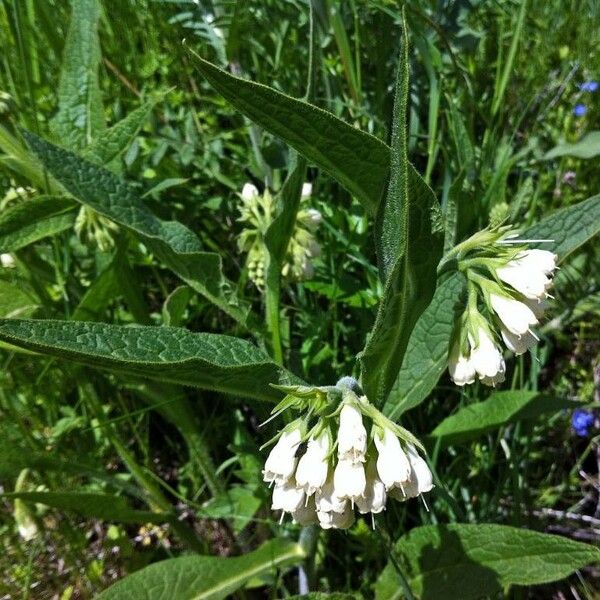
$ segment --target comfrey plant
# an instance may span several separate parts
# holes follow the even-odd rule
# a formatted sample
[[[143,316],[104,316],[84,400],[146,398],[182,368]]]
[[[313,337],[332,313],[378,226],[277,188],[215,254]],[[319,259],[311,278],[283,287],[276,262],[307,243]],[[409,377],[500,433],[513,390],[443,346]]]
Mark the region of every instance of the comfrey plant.
[[[430,491],[433,487],[433,478],[428,466],[417,449],[423,450],[422,446],[410,432],[391,421],[372,405],[352,378],[344,377],[333,387],[278,387],[288,395],[273,411],[275,417],[288,409],[300,412],[300,416],[281,430],[267,459],[263,471],[264,481],[273,484],[272,510],[281,510],[281,520],[289,512],[295,522],[304,525],[317,523],[324,529],[347,529],[355,522],[355,507],[358,513],[375,515],[385,510],[388,498],[404,501]]]
[[[458,269],[467,277],[468,301],[464,311],[457,320],[449,352],[449,369],[452,380],[459,386],[473,383],[477,378],[484,384],[493,386],[505,380],[506,367],[500,341],[511,351],[518,355],[524,353],[539,340],[534,330],[545,310],[553,275],[556,268],[557,256],[552,252],[540,249],[529,249],[526,244],[540,240],[520,240],[511,228],[505,226],[480,232],[458,246],[454,251],[458,264]]]
[[[274,218],[274,203],[272,195],[267,188],[262,195],[253,183],[247,183],[242,187],[239,221],[243,222],[245,226],[238,241],[240,251],[247,253],[246,263],[249,277],[260,290],[265,287],[265,269],[267,258],[267,250],[265,246],[265,235]],[[321,213],[313,208],[302,207],[298,212],[293,232],[288,245],[281,271],[282,276],[294,281],[310,280],[314,274],[314,267],[312,261],[320,255],[321,249],[314,235],[322,219]],[[305,204],[312,194],[312,184],[304,182],[301,193],[301,202]]]

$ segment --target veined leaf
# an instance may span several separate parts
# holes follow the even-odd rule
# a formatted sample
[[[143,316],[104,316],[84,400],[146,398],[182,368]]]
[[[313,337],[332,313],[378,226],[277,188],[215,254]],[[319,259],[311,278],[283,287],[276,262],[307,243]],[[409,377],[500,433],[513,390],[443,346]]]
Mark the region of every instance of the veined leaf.
[[[555,412],[567,408],[576,407],[580,404],[568,399],[532,391],[504,391],[494,393],[485,401],[471,404],[460,409],[454,414],[443,420],[428,437],[435,439],[439,438],[442,446],[464,443],[510,423],[526,419],[534,419],[543,414]]]
[[[418,321],[411,335],[401,369],[396,379],[384,408],[384,413],[392,419],[397,420],[403,412],[419,405],[433,389],[447,365],[448,347],[458,307],[465,288],[465,280],[463,274],[455,273],[438,286],[431,303],[425,310]]]
[[[473,600],[498,595],[508,585],[535,585],[560,580],[577,570],[600,559],[600,550],[594,546],[574,541],[569,538],[501,525],[485,524],[452,524],[419,527],[402,536],[396,545],[394,552],[413,593],[421,600],[437,600],[441,598],[459,598],[463,600]],[[397,574],[392,564],[388,563],[376,583],[376,600],[395,600],[403,597]]]
[[[302,100],[296,99],[267,86],[236,77],[194,54],[197,68],[213,87],[246,116],[269,132],[281,138],[301,154],[335,178],[361,201],[369,213],[375,214],[388,177],[390,157],[390,148],[382,141],[349,125],[332,114]]]
[[[40,302],[27,293],[21,288],[6,281],[0,280],[0,317],[4,318],[29,317],[34,313],[39,306]]]
[[[71,228],[75,220],[77,204],[72,200],[64,196],[39,196],[32,199],[15,204],[0,213],[0,252],[10,252],[18,250],[41,239],[61,232]]]
[[[101,53],[98,35],[98,26],[101,8],[98,0],[72,0],[72,14],[65,45],[58,95],[59,110],[52,122],[53,130],[57,138],[67,147],[74,150],[84,148],[101,132],[105,129],[105,124],[98,75]]]
[[[91,162],[101,166],[106,166],[125,152],[148,117],[157,101],[153,100],[147,102],[140,107],[134,110],[121,120],[95,138],[82,152],[82,156]]]
[[[379,208],[376,231],[381,276],[384,282],[384,291],[373,328],[360,358],[361,366],[361,384],[367,396],[380,407],[384,404],[399,372],[415,324],[432,299],[437,282],[437,267],[443,251],[443,238],[434,221],[434,210],[438,208],[435,196],[423,179],[414,171],[410,171],[407,155],[406,124],[408,91],[408,49],[406,23],[404,23],[402,48],[399,61],[394,108],[390,178],[386,197]]]
[[[600,232],[600,195],[596,195],[584,201],[557,211],[526,230],[519,237],[523,239],[550,239],[553,243],[533,243],[529,246],[553,251],[559,256],[559,262],[564,261],[567,256]]]
[[[583,136],[577,143],[563,143],[558,145],[549,151],[543,156],[544,160],[549,160],[565,156],[572,156],[578,158],[587,159],[600,155],[600,131],[590,131]]]
[[[182,328],[141,326],[124,326],[77,321],[30,320],[0,319],[0,339],[13,345],[86,365],[132,376],[203,388],[260,400],[275,401],[280,400],[280,393],[269,387],[271,383],[285,385],[300,381],[291,374],[275,364],[260,350],[248,341],[224,335],[191,332]]]
[[[124,497],[107,494],[69,491],[70,492],[19,492],[2,494],[8,500],[18,498],[24,501],[41,504],[62,510],[75,513],[84,517],[127,523],[163,523],[171,521],[174,517],[169,514],[133,509]]]
[[[265,543],[259,549],[239,557],[227,558],[208,556],[188,556],[162,561],[144,568],[114,584],[98,596],[96,600],[148,600],[148,598],[171,598],[179,600],[218,600],[228,597],[252,578],[274,572],[278,569],[299,563],[304,557],[304,552],[299,544],[277,539]]]
[[[86,205],[128,230],[144,243],[150,250],[194,290],[200,293],[240,323],[245,324],[248,307],[242,307],[230,284],[223,275],[220,255],[210,252],[204,252],[197,236],[181,223],[160,220],[146,207],[134,188],[111,172],[97,166],[26,131],[25,137],[32,150],[59,183],[82,204]]]

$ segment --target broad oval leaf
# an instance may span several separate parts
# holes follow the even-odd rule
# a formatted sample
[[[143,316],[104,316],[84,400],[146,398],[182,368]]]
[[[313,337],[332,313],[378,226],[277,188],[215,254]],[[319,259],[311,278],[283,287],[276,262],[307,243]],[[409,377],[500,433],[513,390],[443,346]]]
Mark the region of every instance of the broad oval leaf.
[[[565,156],[572,156],[578,158],[587,159],[600,155],[600,131],[590,131],[583,136],[577,143],[563,143],[558,145],[546,153],[543,158],[549,160]]]
[[[31,149],[57,181],[82,204],[86,205],[128,230],[144,243],[149,249],[184,281],[240,323],[245,324],[248,310],[235,295],[231,283],[227,281],[222,272],[220,255],[210,252],[204,252],[197,236],[181,223],[159,219],[146,207],[135,189],[110,171],[95,165],[28,132],[24,132],[24,136]]]
[[[264,401],[278,401],[282,395],[270,387],[270,383],[287,385],[301,382],[295,376],[277,365],[257,347],[245,340],[223,335],[191,332],[182,328],[141,326],[125,326],[77,321],[0,319],[0,340],[48,355],[69,359],[81,364],[133,376],[208,389]]]
[[[400,538],[395,547],[394,552],[413,593],[421,600],[438,600],[442,598],[459,598],[463,600],[474,600],[498,594],[508,585],[534,585],[556,581],[591,563],[600,560],[600,550],[596,547],[571,540],[567,538],[508,526],[491,524],[451,524],[416,528]],[[404,597],[393,564],[388,563],[376,583],[376,600],[394,600]]]
[[[443,420],[430,434],[428,438],[439,439],[442,446],[463,443],[469,441],[497,428],[510,423],[525,419],[533,419],[543,414],[552,412],[571,407],[576,408],[579,403],[563,398],[533,391],[503,391],[494,393],[484,401],[471,404],[462,408],[452,415]]]
[[[279,569],[301,562],[305,555],[303,549],[299,544],[283,540],[271,540],[256,550],[242,556],[229,558],[193,555],[158,562],[142,569],[116,583],[97,596],[97,600],[147,600],[151,598],[171,598],[179,600],[219,600],[227,597],[240,588],[251,578],[274,573]]]

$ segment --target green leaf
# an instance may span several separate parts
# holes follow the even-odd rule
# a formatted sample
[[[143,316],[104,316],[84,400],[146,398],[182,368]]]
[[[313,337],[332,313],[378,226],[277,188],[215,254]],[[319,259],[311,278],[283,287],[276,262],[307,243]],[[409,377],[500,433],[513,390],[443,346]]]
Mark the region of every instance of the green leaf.
[[[388,177],[390,157],[390,148],[384,143],[368,133],[361,131],[339,119],[332,114],[302,100],[296,99],[267,86],[256,83],[231,75],[195,54],[197,68],[213,87],[246,116],[269,132],[281,138],[301,154],[335,178],[361,201],[369,213],[375,214]]]
[[[56,180],[80,202],[127,229],[139,239],[161,260],[185,282],[243,325],[247,317],[248,308],[242,306],[233,291],[233,286],[223,275],[220,255],[204,251],[197,236],[181,223],[160,220],[148,209],[138,195],[137,190],[114,174],[48,142],[28,132],[23,132],[28,144]]]
[[[122,326],[98,323],[45,320],[0,320],[0,339],[13,345],[49,355],[67,359],[86,365],[132,376],[203,388],[260,400],[278,401],[282,395],[270,387],[270,383],[286,385],[301,382],[288,372],[274,363],[260,350],[248,341],[224,335],[191,332],[181,328],[158,326]]]
[[[535,585],[556,581],[568,576],[576,570],[600,559],[600,552],[596,547],[571,540],[569,538],[501,525],[485,524],[453,524],[419,527],[402,536],[396,545],[394,552],[414,594],[421,600],[438,600],[442,598],[459,598],[463,600],[474,600],[499,594],[509,585]],[[388,563],[376,583],[376,600],[391,600],[403,597],[397,574],[392,564]]]
[[[443,420],[433,431],[429,437],[435,439],[439,438],[443,446],[448,445],[461,444],[476,438],[507,424],[526,419],[534,419],[543,414],[552,413],[565,408],[575,408],[580,404],[568,399],[532,391],[505,391],[493,393],[486,401],[471,404],[460,409],[454,414]]]
[[[148,117],[156,103],[156,99],[147,102],[140,107],[131,112],[120,121],[102,133],[91,142],[82,152],[82,156],[91,162],[101,166],[109,165],[113,161],[125,152]]]
[[[288,595],[287,600],[356,600],[359,598],[363,598],[363,596],[357,593],[330,593],[314,592],[306,594],[301,595],[289,596]]]
[[[534,243],[529,246],[550,250],[557,254],[561,263],[567,256],[576,250],[582,245],[600,232],[600,194],[574,205],[564,208],[555,212],[538,223],[527,229],[519,235],[520,239],[551,239],[553,243]]]
[[[406,123],[408,90],[408,48],[406,24],[404,22],[402,44],[397,77],[392,130],[392,145],[390,177],[387,195],[380,207],[377,217],[376,237],[379,250],[380,269],[384,283],[384,291],[373,328],[360,358],[361,366],[361,384],[367,396],[379,406],[384,404],[399,372],[415,324],[432,299],[437,281],[437,267],[443,251],[443,238],[434,221],[434,211],[437,206],[436,198],[427,184],[415,171],[410,171],[407,156]]]
[[[60,233],[72,227],[75,221],[77,205],[73,200],[64,196],[39,196],[32,199],[14,204],[0,213],[0,252],[10,252],[15,251],[46,237]]]
[[[144,568],[121,580],[97,596],[97,600],[147,600],[151,598],[171,598],[179,600],[217,600],[228,597],[253,577],[275,573],[277,569],[299,563],[305,556],[300,544],[278,539],[265,543],[259,549],[239,557],[227,558],[208,556],[188,556],[162,561]]]
[[[3,494],[3,498],[12,499],[19,498],[24,501],[41,504],[62,510],[75,513],[86,518],[90,518],[127,523],[164,523],[173,520],[173,515],[133,509],[124,497],[108,494],[81,492],[18,492]]]
[[[164,303],[162,309],[162,316],[164,325],[177,327],[182,325],[183,321],[183,317],[188,304],[192,298],[193,292],[188,286],[180,286],[168,295]]]
[[[30,317],[36,311],[39,306],[39,301],[26,292],[20,287],[0,279],[0,318]]]
[[[73,150],[81,149],[90,144],[95,137],[105,129],[102,101],[98,77],[98,69],[101,59],[101,54],[98,31],[101,8],[98,0],[72,0],[72,14],[65,45],[60,81],[58,91],[58,111],[52,122],[52,128],[55,135],[65,146]]]
[[[396,379],[384,408],[385,414],[396,421],[403,412],[420,405],[434,388],[447,365],[448,348],[457,310],[461,305],[465,284],[464,275],[454,272],[448,279],[438,286],[431,303],[423,313],[412,332],[401,369]]]
[[[578,158],[587,159],[600,155],[600,131],[590,131],[583,136],[577,143],[561,143],[546,153],[542,159],[549,160],[564,156],[572,156]]]

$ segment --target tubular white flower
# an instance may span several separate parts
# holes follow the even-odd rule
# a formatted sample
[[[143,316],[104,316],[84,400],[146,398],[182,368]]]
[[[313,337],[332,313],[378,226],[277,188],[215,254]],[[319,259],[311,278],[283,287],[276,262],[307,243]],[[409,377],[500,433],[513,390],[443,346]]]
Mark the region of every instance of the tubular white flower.
[[[308,182],[305,182],[302,187],[301,196],[302,199],[306,199],[310,197],[312,194],[312,183]]]
[[[338,457],[342,460],[349,460],[353,462],[364,462],[367,445],[367,433],[362,421],[362,415],[359,409],[353,403],[345,403],[341,410],[339,418],[338,440]]]
[[[322,488],[327,479],[329,463],[328,457],[331,449],[332,440],[328,429],[324,429],[317,437],[311,437],[308,442],[307,449],[304,455],[299,460],[295,475],[297,485],[305,490],[308,496]]]
[[[374,441],[378,452],[377,465],[377,470],[379,477],[385,486],[386,490],[402,485],[409,480],[410,472],[410,464],[407,456],[401,446],[399,439],[390,429],[377,427],[374,436]]]
[[[557,266],[557,255],[550,251],[538,249],[530,249],[521,253],[516,259],[521,262],[541,270],[544,274],[549,275],[553,273]]]
[[[508,349],[518,355],[525,353],[528,349],[532,347],[537,343],[538,339],[536,335],[533,332],[529,331],[520,336],[516,336],[504,327],[501,327],[501,336]]]
[[[497,276],[529,299],[544,299],[547,295],[547,290],[553,281],[547,276],[551,276],[556,267],[557,256],[553,253],[545,250],[532,249],[521,252],[516,258],[496,270]]]
[[[366,471],[366,484],[364,498],[357,498],[356,504],[360,513],[365,514],[369,512],[376,514],[381,512],[385,509],[387,497],[385,486],[378,476],[375,461],[372,457],[367,464]]]
[[[241,194],[243,200],[250,200],[260,195],[257,188],[254,184],[248,182],[248,183],[244,184]]]
[[[485,329],[479,326],[478,333],[478,342],[469,334],[469,342],[471,346],[470,360],[480,379],[490,386],[492,381],[500,382],[504,380],[505,366],[504,360],[500,351]]]
[[[315,493],[315,502],[317,511],[325,513],[334,512],[339,513],[343,512],[347,503],[346,499],[340,498],[336,495],[336,490],[335,490],[332,476],[330,476],[320,490]]]
[[[473,383],[475,381],[476,373],[475,369],[470,359],[462,354],[459,344],[455,344],[449,357],[449,371],[451,378],[456,385],[462,386]]]
[[[491,293],[490,296],[490,302],[492,307],[508,331],[516,335],[523,335],[529,331],[530,326],[535,325],[539,322],[532,310],[524,303],[509,297]]]
[[[314,497],[311,497],[291,514],[294,522],[303,526],[307,526],[318,522],[318,520]]]
[[[413,497],[428,492],[434,487],[432,474],[427,463],[419,454],[415,447],[411,444],[407,444],[408,455],[411,466],[411,471],[410,484],[405,488],[406,496]]]
[[[353,502],[357,499],[364,496],[366,485],[366,479],[363,464],[359,462],[354,462],[348,459],[340,459],[334,471],[333,483],[335,496],[343,499],[347,498]]]
[[[333,528],[340,529],[348,529],[353,525],[355,521],[355,517],[354,512],[352,508],[348,502],[345,509],[342,513],[332,513],[332,524]]]
[[[273,490],[271,508],[274,510],[281,510],[285,512],[293,513],[303,506],[305,502],[305,494],[303,489],[298,487],[290,481],[277,484]]]
[[[263,480],[267,482],[283,483],[292,477],[296,468],[297,460],[295,455],[302,438],[302,432],[299,426],[298,426],[283,432],[279,439],[267,458],[263,472]]]
[[[319,524],[322,529],[329,529],[333,528],[333,521],[334,523],[333,515],[338,513],[334,513],[331,511],[317,511],[317,516]]]

